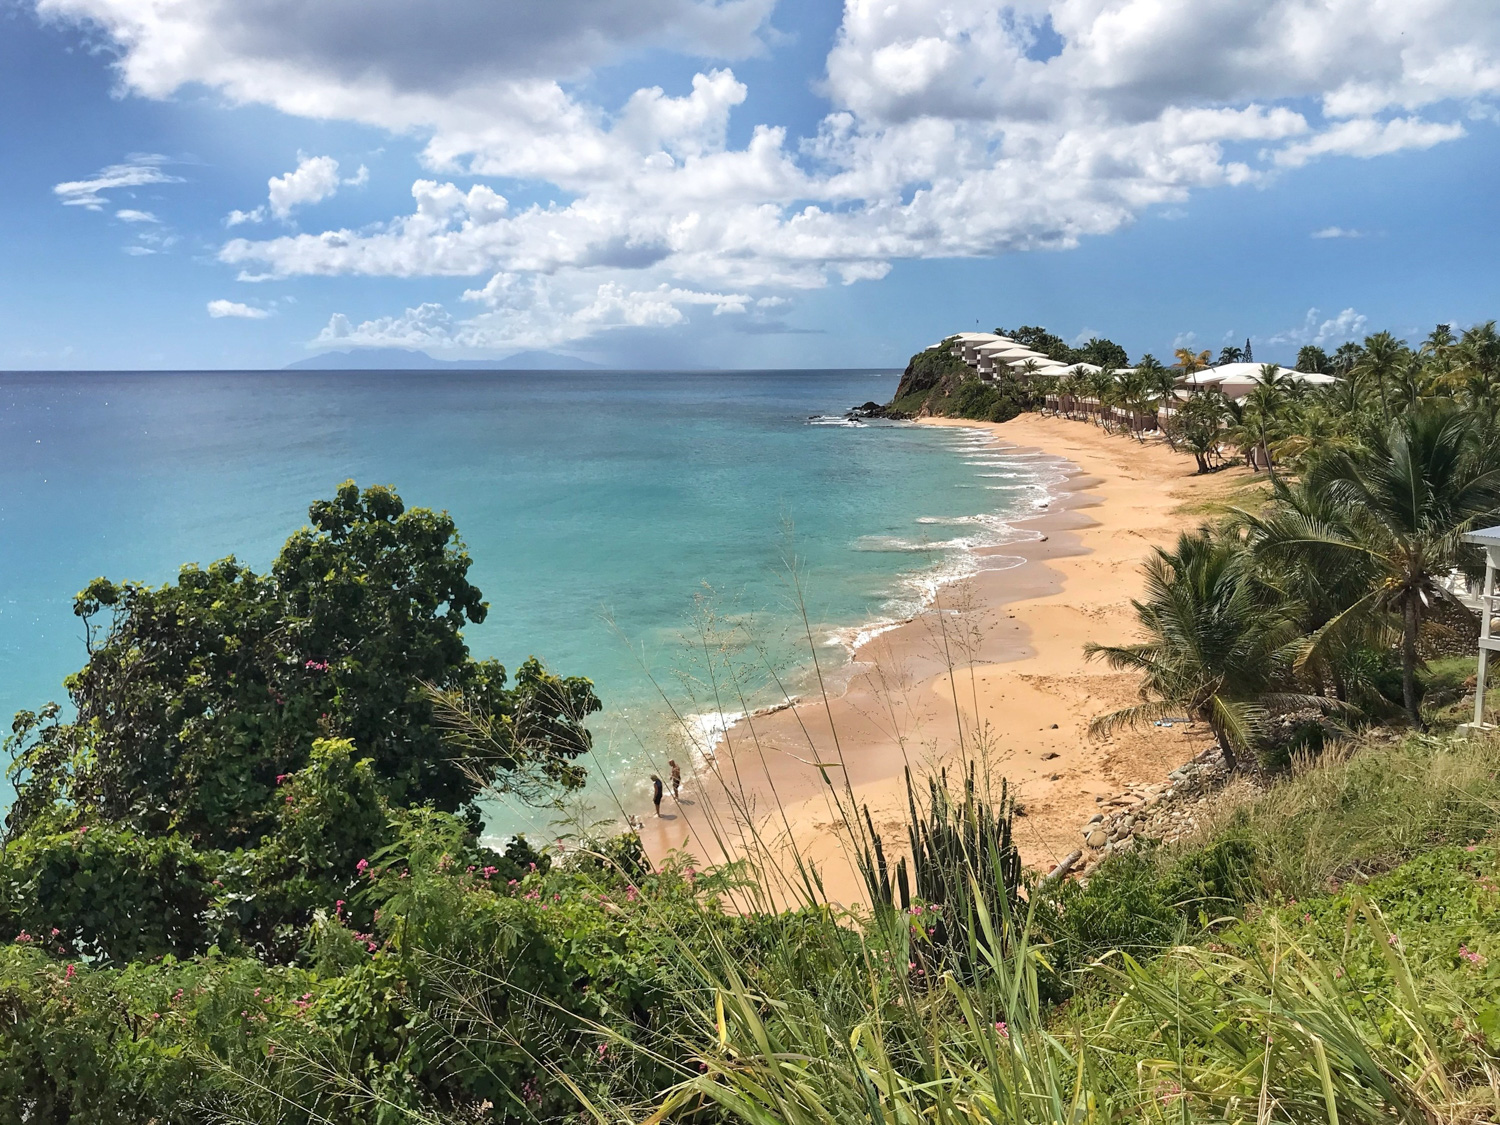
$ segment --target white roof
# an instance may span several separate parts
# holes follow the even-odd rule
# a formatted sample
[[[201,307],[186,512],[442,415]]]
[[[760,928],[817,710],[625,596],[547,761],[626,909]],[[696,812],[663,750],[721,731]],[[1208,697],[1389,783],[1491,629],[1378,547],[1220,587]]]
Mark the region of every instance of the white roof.
[[[1040,355],[1032,350],[1008,340],[1001,339],[995,341],[979,345],[977,351],[991,355],[1014,354],[1025,356]]]
[[[962,332],[953,334],[957,339],[965,343],[972,343],[978,341],[1000,341],[1006,339],[993,333]]]
[[[1463,537],[1465,542],[1473,543],[1488,546],[1500,545],[1500,525],[1467,533]]]
[[[1252,388],[1262,383],[1261,365],[1254,363],[1233,363],[1199,371],[1179,379],[1180,385],[1186,387],[1216,387],[1233,400],[1244,398]],[[1297,371],[1278,366],[1279,374],[1288,380],[1309,385],[1326,385],[1339,382],[1332,376]]]

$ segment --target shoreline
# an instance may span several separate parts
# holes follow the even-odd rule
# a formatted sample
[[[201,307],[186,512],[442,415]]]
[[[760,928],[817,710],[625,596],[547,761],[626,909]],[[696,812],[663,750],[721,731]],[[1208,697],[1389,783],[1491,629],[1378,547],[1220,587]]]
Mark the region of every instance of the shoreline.
[[[994,777],[1006,777],[1025,811],[1014,823],[1024,863],[1047,867],[1078,846],[1079,828],[1101,804],[1130,786],[1153,783],[1197,752],[1206,735],[1192,728],[1127,730],[1097,741],[1085,730],[1093,716],[1133,701],[1137,677],[1083,661],[1083,643],[1120,641],[1134,634],[1129,600],[1142,592],[1141,565],[1149,551],[1198,521],[1181,507],[1221,495],[1251,475],[1242,469],[1197,478],[1192,461],[1158,443],[1142,444],[1084,422],[1027,414],[1004,424],[925,418],[920,423],[989,431],[998,453],[1055,459],[1065,474],[1037,513],[1006,521],[1031,537],[973,550],[981,566],[974,575],[938,589],[931,604],[909,621],[892,624],[857,649],[842,691],[740,719],[720,740],[713,762],[686,773],[682,802],[663,802],[664,817],[644,816],[643,844],[656,859],[677,848],[711,865],[754,852],[773,864],[791,845],[818,865],[829,897],[850,906],[864,897],[820,764],[843,790],[844,777],[893,857],[905,851],[906,767],[920,780],[928,769],[971,757],[986,760]],[[1001,569],[983,569],[984,558],[1019,560]]]

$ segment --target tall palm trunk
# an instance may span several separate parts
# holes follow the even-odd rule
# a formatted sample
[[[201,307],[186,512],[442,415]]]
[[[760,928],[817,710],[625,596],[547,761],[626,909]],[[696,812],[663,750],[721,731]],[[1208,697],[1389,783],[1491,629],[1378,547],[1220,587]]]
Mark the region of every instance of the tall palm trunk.
[[[1417,641],[1419,629],[1419,620],[1416,593],[1408,593],[1403,610],[1402,671],[1403,700],[1412,726],[1419,731],[1426,731],[1426,726],[1420,714],[1416,683],[1417,651]]]

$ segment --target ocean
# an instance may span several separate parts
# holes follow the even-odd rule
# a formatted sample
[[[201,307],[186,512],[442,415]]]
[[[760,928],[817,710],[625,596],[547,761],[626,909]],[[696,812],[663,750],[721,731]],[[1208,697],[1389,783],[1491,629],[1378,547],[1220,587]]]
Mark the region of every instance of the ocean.
[[[345,479],[394,485],[407,503],[449,510],[474,560],[470,576],[491,604],[489,618],[465,633],[473,653],[514,666],[533,653],[558,672],[592,677],[606,710],[591,723],[596,739],[590,791],[605,816],[617,794],[634,801],[644,786],[648,762],[687,752],[744,707],[763,706],[809,689],[813,656],[834,679],[858,643],[920,608],[939,584],[973,569],[971,549],[1015,538],[1007,520],[1030,511],[1046,491],[1048,466],[1000,453],[977,431],[843,420],[850,405],[890,399],[899,376],[894,372],[570,373],[404,371],[0,374],[0,707],[4,716],[65,696],[61,680],[85,661],[81,623],[71,615],[71,597],[95,576],[167,582],[182,564],[234,555],[258,569],[267,567],[287,535],[306,522],[306,507]],[[528,810],[495,807],[488,818],[496,832],[540,827]]]

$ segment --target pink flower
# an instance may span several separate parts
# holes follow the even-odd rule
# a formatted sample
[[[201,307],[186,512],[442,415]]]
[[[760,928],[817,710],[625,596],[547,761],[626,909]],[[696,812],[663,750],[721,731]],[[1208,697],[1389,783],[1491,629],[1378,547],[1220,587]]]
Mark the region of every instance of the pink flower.
[[[74,978],[76,974],[76,965],[71,963],[66,966],[65,975],[65,979],[70,980]]]
[[[289,775],[284,773],[276,776],[275,784],[278,786],[282,785],[285,780]]]
[[[369,869],[369,863],[367,859],[361,858],[356,865],[356,870],[358,874],[362,876]]]
[[[1005,1021],[996,1021],[994,1026],[996,1030],[1002,1038],[1009,1039],[1008,1027]]]

